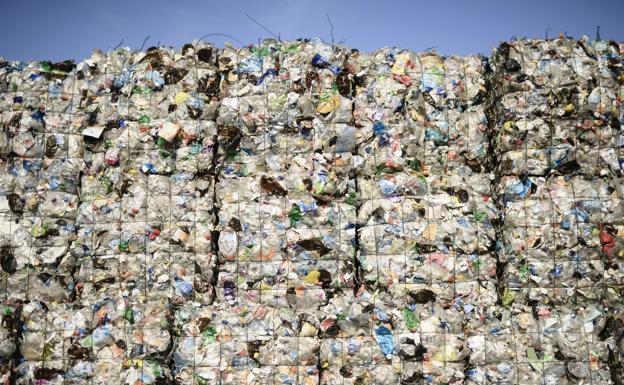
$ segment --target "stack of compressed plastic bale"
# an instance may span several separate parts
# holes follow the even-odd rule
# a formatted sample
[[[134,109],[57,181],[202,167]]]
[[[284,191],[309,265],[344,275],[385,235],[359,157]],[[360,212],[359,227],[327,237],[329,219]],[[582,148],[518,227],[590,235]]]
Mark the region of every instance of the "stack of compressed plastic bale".
[[[587,366],[587,357],[590,347],[591,335],[600,325],[598,318],[600,312],[594,304],[585,308],[563,307],[554,308],[541,304],[525,305],[514,303],[507,306],[496,306],[483,324],[483,335],[470,337],[466,343],[470,351],[470,368],[467,372],[466,382],[473,384],[493,382],[500,383],[590,383],[589,379],[601,383],[611,383],[607,372],[595,368],[599,365],[595,360],[591,361],[591,367]]]
[[[146,190],[152,194],[156,185],[164,187],[157,199],[149,198],[147,204],[154,212],[148,215],[149,227],[154,228],[153,222],[158,218],[170,218],[170,222],[150,232],[149,239],[153,245],[151,249],[169,257],[169,262],[161,266],[157,262],[151,268],[160,270],[154,277],[161,275],[169,278],[157,280],[166,283],[171,289],[170,297],[175,311],[172,319],[187,311],[200,312],[203,307],[211,304],[214,300],[213,287],[217,277],[215,271],[217,261],[214,251],[215,246],[212,235],[215,220],[214,213],[214,156],[216,149],[216,112],[219,104],[217,100],[218,92],[217,49],[198,40],[184,46],[180,52],[171,51],[172,64],[164,56],[165,68],[161,69],[165,82],[161,95],[155,92],[151,98],[154,120],[150,119],[159,134],[156,143],[161,158],[172,157],[172,172],[159,183],[156,179]],[[180,383],[193,383],[195,372],[192,358],[188,361],[188,353],[197,347],[190,343],[184,331],[172,324],[174,336],[172,343],[172,366],[174,380]],[[149,166],[151,158],[143,160],[142,167]],[[170,151],[168,155],[163,153],[163,149]]]
[[[423,363],[424,375],[439,383],[455,380],[459,382],[468,381],[478,359],[471,354],[467,341],[482,338],[486,331],[485,325],[496,320],[497,285],[494,224],[500,215],[491,194],[490,182],[493,178],[490,171],[488,122],[485,109],[485,74],[488,68],[485,59],[476,56],[443,58],[427,53],[419,55],[418,61],[422,78],[421,85],[415,89],[410,115],[417,135],[422,138],[423,146],[416,147],[415,156],[422,168],[419,177],[424,188],[416,195],[424,209],[424,215],[414,218],[412,258],[429,268],[432,275],[416,282],[422,287],[413,286],[422,293],[434,288],[435,300],[420,310],[421,329],[429,355]],[[425,250],[417,250],[423,245]]]
[[[3,63],[1,76],[3,86],[0,107],[2,114],[2,185],[0,194],[2,217],[0,241],[2,253],[2,280],[9,303],[39,304],[53,312],[61,312],[72,298],[74,286],[73,273],[75,262],[71,249],[76,238],[76,220],[79,196],[75,176],[82,167],[82,155],[80,151],[80,134],[63,120],[74,102],[72,97],[75,84],[71,75],[75,65],[70,62],[57,63],[39,62],[25,65],[21,63]],[[66,367],[50,349],[47,358],[40,349],[47,334],[57,334],[54,326],[41,324],[36,327],[23,330],[26,340],[18,339],[19,353],[23,358],[17,369],[20,381],[42,379],[65,372]],[[21,321],[18,316],[14,322]]]
[[[624,44],[608,40],[598,40],[591,43],[598,61],[598,87],[594,88],[588,97],[589,109],[594,112],[595,124],[604,126],[608,121],[610,128],[601,131],[602,138],[599,147],[600,160],[603,165],[600,170],[600,175],[605,176],[609,182],[594,186],[595,191],[599,191],[598,196],[593,195],[591,199],[582,199],[594,204],[592,208],[594,218],[599,218],[599,243],[593,250],[600,249],[604,267],[603,283],[604,297],[607,301],[606,312],[606,319],[600,318],[600,328],[598,336],[609,347],[609,352],[602,351],[608,358],[612,378],[614,382],[624,380],[624,367],[621,363],[624,356],[624,335],[622,331],[624,316],[619,310],[624,306],[624,280],[620,273],[624,267],[624,238],[624,192],[622,185],[624,178],[624,131],[622,127],[624,123]],[[592,169],[597,172],[598,166]]]
[[[223,321],[221,367],[223,380],[228,382],[244,376],[248,381],[253,377],[272,376],[275,383],[317,383],[319,374],[317,370],[320,328],[319,309],[331,299],[352,294],[355,280],[355,181],[353,177],[353,153],[356,132],[351,124],[352,102],[349,95],[344,96],[333,86],[340,71],[337,67],[346,55],[343,49],[314,41],[279,42],[268,40],[257,46],[223,50],[219,58],[222,94],[219,116],[219,178],[216,184],[219,224],[219,274],[217,296]]]
[[[353,60],[353,73],[356,90],[354,114],[358,137],[357,180],[359,207],[358,214],[361,284],[352,303],[347,304],[338,323],[347,331],[320,349],[330,366],[321,380],[326,383],[359,382],[376,372],[375,379],[383,383],[410,382],[423,378],[436,383],[462,381],[464,377],[464,329],[481,322],[484,312],[496,302],[495,260],[491,252],[494,234],[490,219],[498,216],[489,197],[489,175],[487,171],[487,126],[482,102],[484,80],[481,60],[477,58],[443,58],[433,53],[418,54],[396,49],[385,49]]]
[[[138,131],[138,124],[131,114],[132,96],[131,91],[135,82],[141,84],[138,75],[134,70],[136,58],[129,49],[119,49],[107,54],[97,51],[88,59],[78,65],[76,75],[76,96],[79,106],[72,117],[83,134],[85,166],[77,176],[80,181],[80,212],[77,219],[78,239],[74,252],[77,258],[76,281],[76,298],[72,308],[76,313],[84,313],[84,325],[77,326],[74,332],[67,326],[67,334],[74,336],[76,349],[80,359],[91,365],[91,371],[85,381],[104,383],[108,381],[133,381],[141,376],[143,359],[148,354],[168,346],[168,334],[160,333],[159,347],[143,346],[143,332],[147,341],[151,332],[142,330],[151,323],[145,321],[145,313],[160,314],[166,321],[167,293],[160,293],[159,300],[153,302],[146,299],[146,266],[149,260],[145,246],[145,202],[141,207],[132,204],[141,198],[137,189],[147,184],[147,178],[132,163],[141,154],[133,154],[131,145],[134,131]],[[69,358],[74,352],[67,349],[66,354]],[[152,320],[151,325],[158,324]]]
[[[554,40],[527,40],[501,44],[493,55],[492,97],[494,133],[493,146],[497,163],[497,198],[502,211],[499,258],[501,266],[500,289],[503,306],[530,306],[538,331],[529,348],[519,350],[515,365],[521,365],[521,354],[530,354],[526,360],[532,365],[518,370],[520,378],[531,377],[573,381],[609,383],[608,354],[613,342],[601,337],[608,313],[621,305],[621,280],[617,273],[622,263],[618,239],[624,230],[622,226],[621,163],[618,159],[621,143],[621,65],[618,47],[601,42],[590,44],[585,38],[578,41],[562,37]],[[530,334],[525,330],[515,334],[515,339]]]
[[[215,304],[213,306],[195,302],[188,302],[176,309],[173,322],[175,335],[175,340],[173,356],[175,383],[185,384],[200,383],[220,383],[221,342],[229,341],[223,336],[219,305]]]
[[[13,194],[12,189],[15,182],[8,172],[12,167],[9,156],[12,152],[11,145],[12,134],[19,131],[21,123],[23,96],[24,92],[17,93],[18,86],[21,82],[21,69],[23,64],[16,62],[5,62],[0,58],[1,67],[0,72],[0,122],[2,130],[0,132],[0,156],[2,157],[0,187],[0,235],[2,244],[0,248],[0,265],[1,269],[0,284],[3,294],[3,300],[12,297],[25,298],[25,293],[15,293],[13,287],[18,285],[12,284],[9,290],[9,282],[20,280],[9,278],[18,271],[12,238],[12,229],[14,225],[13,210],[17,211],[14,219],[18,222],[23,213],[23,206],[18,194]],[[23,265],[21,277],[28,277],[27,267]],[[27,185],[33,186],[32,175]]]
[[[413,222],[403,226],[406,232],[408,254],[417,270],[421,266],[431,271],[429,276],[414,275],[409,293],[416,303],[415,312],[420,311],[420,331],[426,351],[422,375],[436,382],[464,381],[468,368],[463,361],[471,359],[466,344],[468,338],[482,335],[482,325],[496,301],[496,268],[494,255],[495,235],[492,222],[499,216],[491,196],[488,151],[488,126],[484,108],[484,62],[477,56],[443,58],[430,54],[419,54],[416,62],[422,77],[421,84],[412,91],[409,115],[416,136],[421,138],[422,146],[417,146],[414,156],[422,168],[416,176],[421,183],[412,198],[420,199],[419,215],[403,222]],[[419,297],[413,294],[426,294],[428,289],[435,293],[435,301],[418,306]]]
[[[163,381],[170,379],[173,306],[191,301],[212,302],[212,277],[215,260],[212,251],[212,224],[213,178],[210,174],[216,129],[210,111],[214,104],[197,90],[198,74],[206,75],[214,66],[210,62],[199,64],[194,46],[178,51],[152,47],[143,53],[134,54],[127,50],[118,50],[106,55],[97,52],[81,65],[81,90],[88,105],[84,109],[93,111],[83,132],[86,144],[86,167],[82,176],[81,213],[78,221],[81,246],[80,267],[75,274],[78,279],[77,304],[93,307],[93,323],[87,331],[95,359],[94,378],[103,383],[118,375],[127,383]]]
[[[361,258],[356,256],[358,269],[355,289],[334,297],[322,308],[321,319],[322,342],[320,349],[320,362],[322,370],[320,380],[321,384],[339,384],[360,383],[370,381],[374,378],[380,383],[387,381],[397,382],[397,368],[387,362],[375,339],[373,318],[374,298],[362,283]],[[358,104],[364,89],[364,82],[369,81],[368,72],[374,72],[370,58],[356,50],[352,50],[338,73],[335,86],[341,94],[353,98],[353,124],[356,137],[350,150],[357,154],[354,159],[356,183],[359,183],[359,178],[363,165],[358,144],[361,140],[362,128],[358,115]],[[360,187],[359,184],[353,201],[359,206],[361,197]],[[358,233],[358,248],[361,253],[363,237]],[[336,67],[342,63],[331,63]]]

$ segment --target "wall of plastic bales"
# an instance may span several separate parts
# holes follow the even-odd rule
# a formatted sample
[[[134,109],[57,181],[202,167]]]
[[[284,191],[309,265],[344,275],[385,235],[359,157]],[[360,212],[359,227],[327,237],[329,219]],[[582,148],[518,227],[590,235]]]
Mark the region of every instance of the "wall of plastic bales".
[[[368,53],[315,40],[281,42],[269,39],[256,46],[218,48],[196,40],[178,50],[156,46],[139,52],[121,48],[107,53],[96,51],[83,62],[0,62],[0,245],[2,313],[0,328],[0,384],[325,384],[623,384],[624,211],[622,189],[624,159],[623,46],[613,42],[560,39],[503,42],[488,56],[450,56],[390,48]]]

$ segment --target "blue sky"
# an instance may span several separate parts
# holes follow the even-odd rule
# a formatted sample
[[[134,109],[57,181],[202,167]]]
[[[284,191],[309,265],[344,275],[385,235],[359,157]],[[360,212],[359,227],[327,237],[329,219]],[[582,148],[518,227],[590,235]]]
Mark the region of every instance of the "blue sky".
[[[393,46],[421,50],[436,46],[439,52],[446,54],[488,53],[500,41],[515,36],[544,37],[546,28],[551,28],[550,37],[562,32],[575,37],[586,34],[594,38],[597,26],[601,25],[601,37],[624,41],[624,0],[567,0],[515,0],[425,1],[313,0],[226,0],[222,1],[194,0],[165,1],[155,0],[60,0],[54,1],[8,0],[2,5],[3,15],[0,25],[0,55],[10,60],[60,60],[70,58],[80,60],[89,56],[93,48],[108,49],[115,46],[123,39],[123,45],[138,49],[149,34],[146,48],[159,43],[176,47],[209,33],[229,34],[246,44],[257,42],[259,38],[269,37],[269,33],[247,18],[248,14],[284,39],[317,36],[331,42],[328,13],[334,26],[334,38],[365,52],[386,46]],[[220,46],[228,39],[220,36],[211,36],[206,39]]]

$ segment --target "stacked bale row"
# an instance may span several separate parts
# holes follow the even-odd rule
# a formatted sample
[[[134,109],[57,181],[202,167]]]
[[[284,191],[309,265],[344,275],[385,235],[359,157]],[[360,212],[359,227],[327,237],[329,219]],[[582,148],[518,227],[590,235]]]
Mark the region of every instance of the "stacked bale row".
[[[25,64],[4,63],[1,74],[0,110],[2,114],[2,127],[0,151],[2,157],[0,246],[1,250],[3,298],[8,302],[2,326],[15,330],[6,329],[6,341],[17,341],[18,350],[2,352],[3,360],[12,355],[12,366],[19,363],[17,381],[22,382],[35,377],[52,380],[68,369],[69,365],[63,362],[63,336],[58,324],[54,325],[44,319],[36,324],[29,322],[33,309],[48,309],[50,314],[63,314],[73,300],[75,257],[72,251],[77,236],[76,223],[79,205],[79,186],[75,178],[83,165],[80,131],[73,126],[59,123],[76,101],[72,96],[77,83],[71,74],[75,66],[67,62],[54,65],[47,62]],[[11,377],[3,369],[3,376]]]
[[[216,107],[209,92],[197,85],[215,76],[215,64],[210,58],[211,46],[199,45],[179,52],[155,48],[137,54],[123,48],[106,54],[98,52],[77,66],[67,63],[33,63],[23,68],[10,65],[3,66],[3,140],[7,142],[3,179],[3,259],[3,281],[9,300],[23,301],[19,375],[18,381],[151,383],[171,379],[172,317],[174,307],[192,301],[211,303],[214,261],[212,247],[214,183],[210,174],[216,130],[214,115]]]
[[[224,49],[218,58],[221,77],[221,104],[218,117],[218,179],[216,186],[219,237],[218,244],[219,272],[216,292],[219,317],[214,323],[221,342],[220,374],[224,382],[302,383],[311,384],[319,382],[318,356],[323,336],[334,332],[324,321],[327,316],[321,309],[330,301],[352,295],[355,282],[355,185],[353,157],[355,131],[352,125],[352,99],[337,92],[335,85],[341,74],[330,62],[341,62],[348,55],[344,50],[317,42],[280,42],[268,40],[257,46]]]
[[[619,46],[606,42],[577,41],[564,37],[552,40],[526,40],[501,44],[494,52],[492,83],[493,148],[496,161],[497,198],[501,213],[499,261],[501,265],[500,288],[503,306],[520,319],[502,327],[517,339],[514,363],[517,367],[517,379],[522,382],[554,381],[559,382],[610,383],[609,352],[614,340],[602,333],[612,311],[621,307],[622,283],[621,279],[622,253],[618,239],[623,234],[622,167],[622,68]]]
[[[331,384],[358,383],[373,378],[380,383],[416,383],[423,380],[434,383],[464,382],[468,368],[465,361],[470,354],[467,344],[468,337],[481,334],[482,321],[496,301],[493,218],[499,217],[490,199],[487,124],[483,103],[485,93],[482,60],[477,57],[442,57],[434,53],[417,53],[395,49],[385,49],[369,55],[359,55],[352,60],[351,71],[356,85],[354,118],[357,129],[357,163],[359,271],[361,282],[353,304],[332,304],[347,320],[338,322],[344,329],[326,355],[320,358],[330,365],[321,380]]]

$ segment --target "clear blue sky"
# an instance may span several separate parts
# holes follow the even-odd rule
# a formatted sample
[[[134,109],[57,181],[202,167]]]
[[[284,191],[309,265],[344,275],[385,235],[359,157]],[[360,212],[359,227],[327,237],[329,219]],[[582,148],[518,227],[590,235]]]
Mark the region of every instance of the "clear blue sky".
[[[513,36],[543,37],[547,27],[551,27],[550,37],[562,32],[575,37],[586,34],[594,38],[597,24],[601,26],[601,37],[624,41],[624,0],[487,0],[372,1],[366,0],[226,0],[222,1],[204,0],[80,0],[4,0],[2,6],[2,21],[0,25],[0,55],[10,60],[60,60],[70,58],[80,60],[88,57],[93,48],[107,49],[116,46],[123,38],[124,46],[139,48],[146,36],[151,35],[145,47],[160,43],[176,47],[209,33],[220,33],[232,35],[246,44],[257,42],[258,38],[270,37],[267,32],[247,18],[247,13],[284,39],[318,36],[331,42],[330,29],[326,15],[329,14],[334,26],[334,38],[363,51],[370,51],[387,45],[420,50],[437,46],[440,53],[449,54],[489,53],[494,45]],[[215,36],[206,38],[220,46],[228,39]]]

